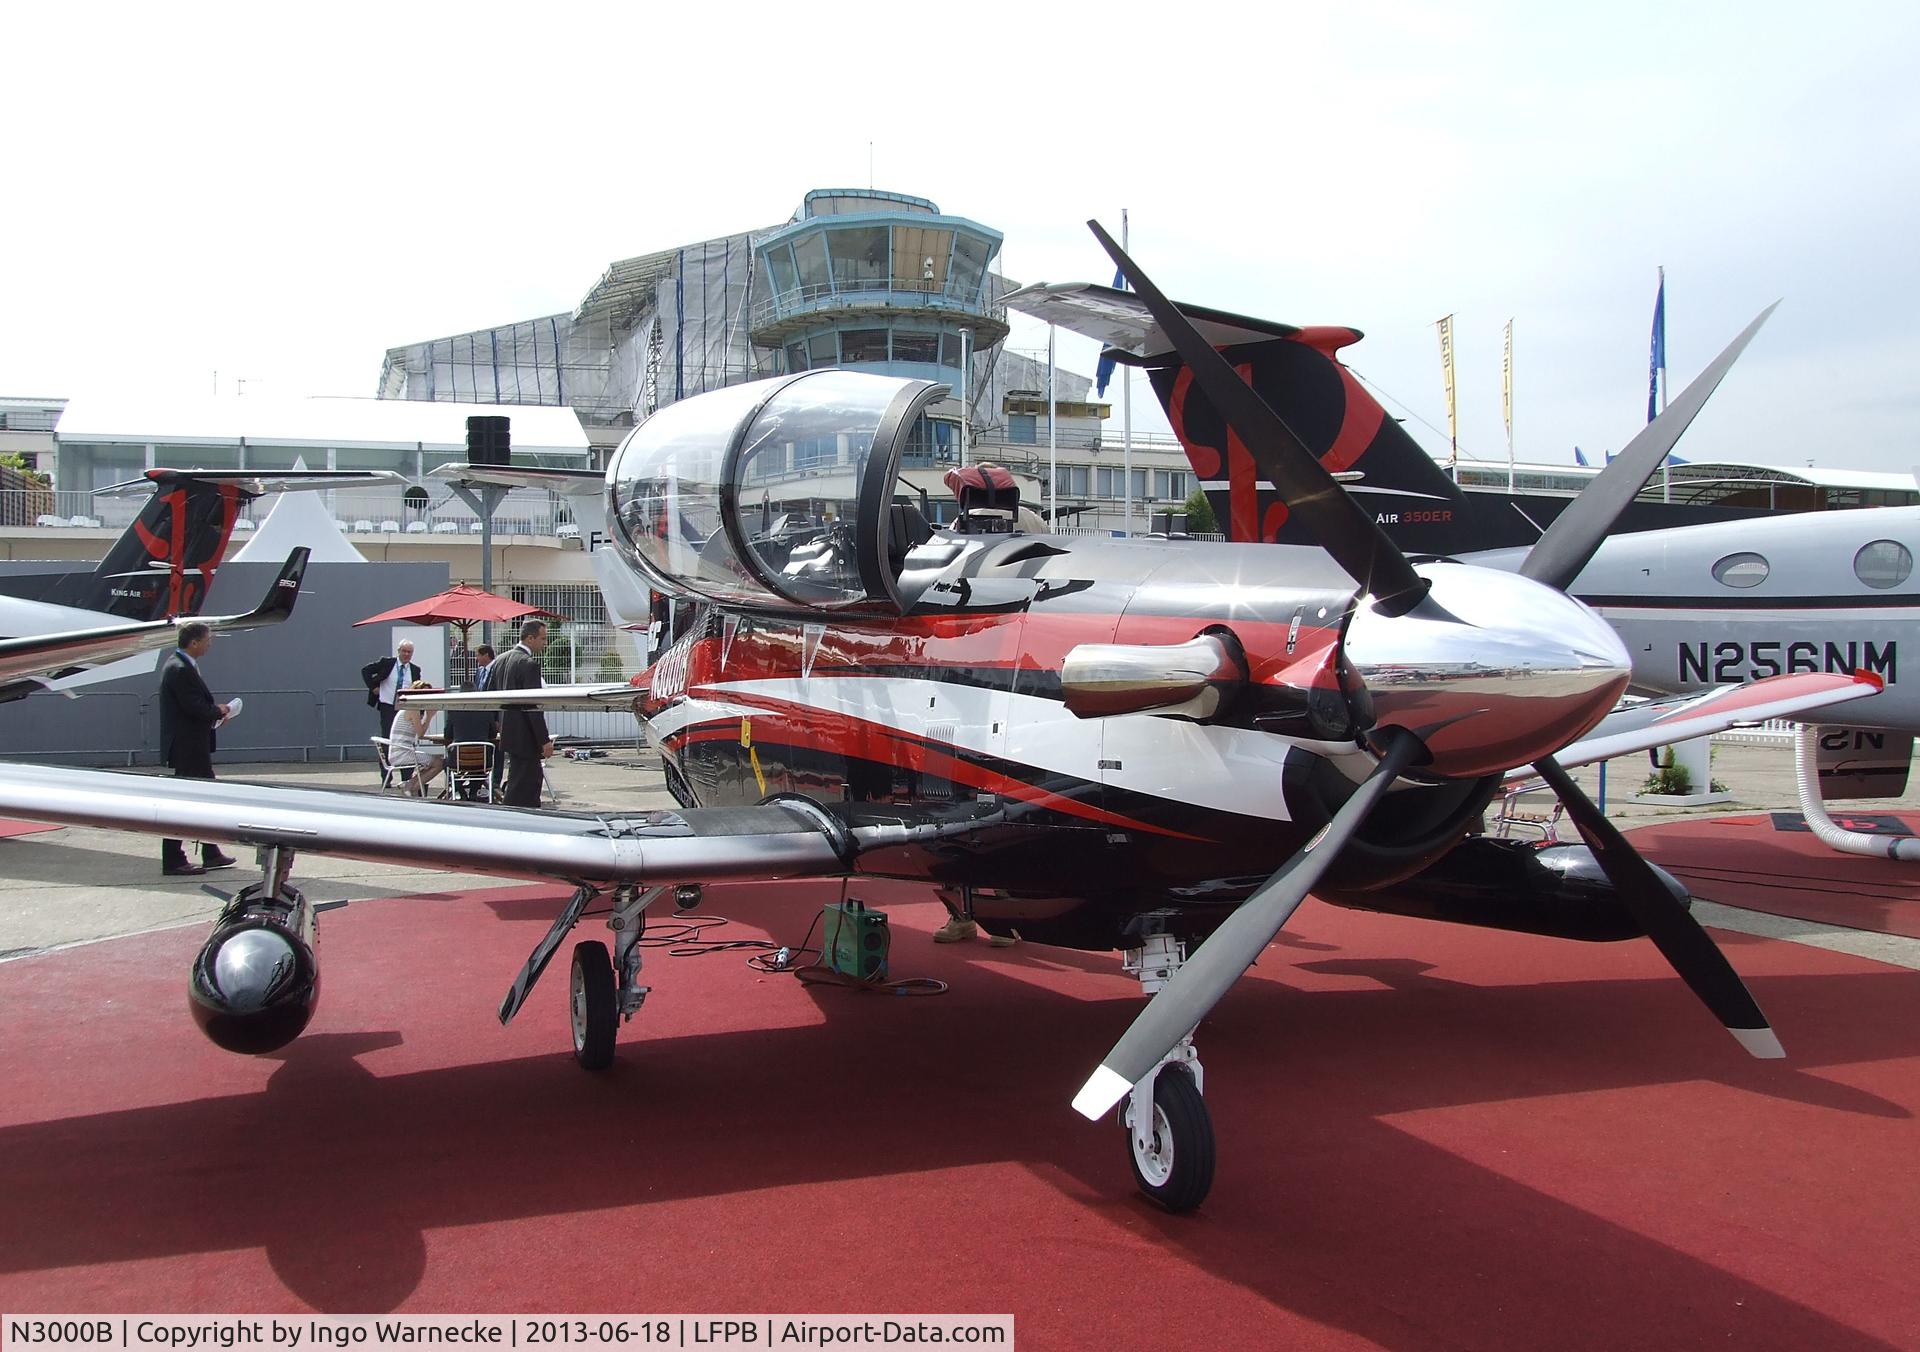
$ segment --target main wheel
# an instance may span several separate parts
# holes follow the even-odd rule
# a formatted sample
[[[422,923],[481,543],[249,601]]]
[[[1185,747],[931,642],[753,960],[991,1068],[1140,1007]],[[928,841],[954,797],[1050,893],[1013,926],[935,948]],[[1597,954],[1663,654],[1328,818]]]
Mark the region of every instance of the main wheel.
[[[1215,1171],[1216,1149],[1210,1114],[1189,1072],[1176,1066],[1167,1066],[1155,1079],[1150,1145],[1144,1150],[1137,1144],[1131,1124],[1127,1130],[1130,1161],[1137,1184],[1149,1198],[1170,1212],[1181,1213],[1197,1207],[1209,1193]]]
[[[590,940],[577,943],[573,948],[570,989],[570,1003],[574,1053],[579,1066],[590,1071],[604,1070],[612,1064],[618,1022],[615,979],[609,952],[605,944]]]

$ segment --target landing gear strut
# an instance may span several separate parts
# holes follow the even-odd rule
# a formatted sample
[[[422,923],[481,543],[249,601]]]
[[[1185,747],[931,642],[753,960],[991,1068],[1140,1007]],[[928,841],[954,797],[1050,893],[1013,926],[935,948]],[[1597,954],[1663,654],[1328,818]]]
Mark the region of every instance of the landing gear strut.
[[[619,1024],[638,1012],[651,988],[637,983],[642,961],[638,940],[644,932],[644,911],[662,896],[675,889],[663,886],[643,889],[628,884],[615,890],[608,927],[616,933],[614,953],[600,940],[582,940],[574,946],[571,965],[569,1007],[574,1054],[580,1067],[592,1071],[606,1070],[612,1063]],[[583,884],[576,892],[522,967],[498,1012],[503,1025],[513,1019],[568,932],[576,925],[587,905],[601,893]]]
[[[1216,1143],[1210,1115],[1203,1098],[1204,1071],[1189,1032],[1134,1088],[1118,1109],[1120,1125],[1127,1131],[1131,1166],[1138,1186],[1148,1198],[1174,1214],[1192,1210],[1204,1200],[1212,1185],[1216,1160]],[[1167,934],[1146,935],[1140,948],[1125,951],[1122,968],[1139,979],[1144,995],[1153,996],[1172,978],[1186,958],[1184,946]]]

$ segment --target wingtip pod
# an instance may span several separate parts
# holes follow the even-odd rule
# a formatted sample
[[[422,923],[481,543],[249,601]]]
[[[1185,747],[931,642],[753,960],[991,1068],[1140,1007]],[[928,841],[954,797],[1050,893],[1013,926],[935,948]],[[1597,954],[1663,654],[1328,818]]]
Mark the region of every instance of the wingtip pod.
[[[1126,1078],[1103,1064],[1095,1070],[1078,1092],[1072,1102],[1073,1109],[1091,1121],[1098,1121],[1114,1109],[1119,1102],[1131,1092],[1133,1085]]]

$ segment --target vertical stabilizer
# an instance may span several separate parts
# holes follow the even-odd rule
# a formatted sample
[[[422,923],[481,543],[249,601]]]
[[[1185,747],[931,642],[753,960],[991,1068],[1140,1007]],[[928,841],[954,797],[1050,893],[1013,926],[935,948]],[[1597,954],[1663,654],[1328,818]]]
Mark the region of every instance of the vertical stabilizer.
[[[1362,336],[1355,329],[1314,326],[1286,336],[1224,348],[1222,355],[1332,473],[1358,473],[1345,487],[1405,549],[1445,553],[1463,547],[1457,536],[1465,516],[1461,491],[1338,359],[1338,352]],[[1150,381],[1229,540],[1315,543],[1290,525],[1288,507],[1255,470],[1252,459],[1176,356],[1149,358]]]

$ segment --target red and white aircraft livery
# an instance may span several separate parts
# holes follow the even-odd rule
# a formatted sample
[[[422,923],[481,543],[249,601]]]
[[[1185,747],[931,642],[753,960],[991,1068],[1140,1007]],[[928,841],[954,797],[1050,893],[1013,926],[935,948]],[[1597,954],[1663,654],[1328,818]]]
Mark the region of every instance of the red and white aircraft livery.
[[[570,1005],[577,1057],[592,1069],[609,1064],[618,1022],[639,1010],[642,913],[691,884],[741,878],[874,877],[926,881],[988,930],[1081,949],[1121,950],[1153,999],[1096,1066],[1074,1105],[1093,1119],[1119,1108],[1139,1186],[1169,1209],[1197,1206],[1211,1185],[1215,1152],[1192,1031],[1311,891],[1334,904],[1589,940],[1651,937],[1718,1019],[1755,1055],[1780,1055],[1779,1044],[1739,977],[1688,913],[1685,890],[1644,861],[1568,777],[1581,760],[1873,693],[1875,678],[1805,673],[1635,717],[1651,730],[1601,726],[1628,680],[1629,657],[1604,621],[1562,591],[1610,526],[1609,495],[1563,513],[1518,574],[1447,562],[1413,566],[1116,246],[1115,255],[1294,513],[1311,517],[1324,547],[1057,538],[1020,532],[1006,503],[970,504],[954,528],[934,532],[897,483],[901,455],[944,386],[826,369],[707,393],[666,407],[632,432],[604,476],[610,535],[647,583],[701,606],[693,625],[656,663],[642,685],[547,689],[544,703],[632,703],[662,745],[679,811],[576,815],[28,766],[0,766],[0,812],[262,847],[265,877],[233,901],[192,968],[192,1008],[217,1043],[246,1052],[281,1047],[305,1027],[318,991],[311,909],[286,879],[296,849],[571,882],[577,890],[502,1002],[509,1019],[590,900],[608,898],[614,949],[592,939],[574,946]],[[1588,844],[1540,846],[1473,834],[1505,776],[1529,765],[1555,785]],[[1615,460],[1603,485],[1652,472],[1657,455]],[[444,708],[487,695],[433,697]]]

